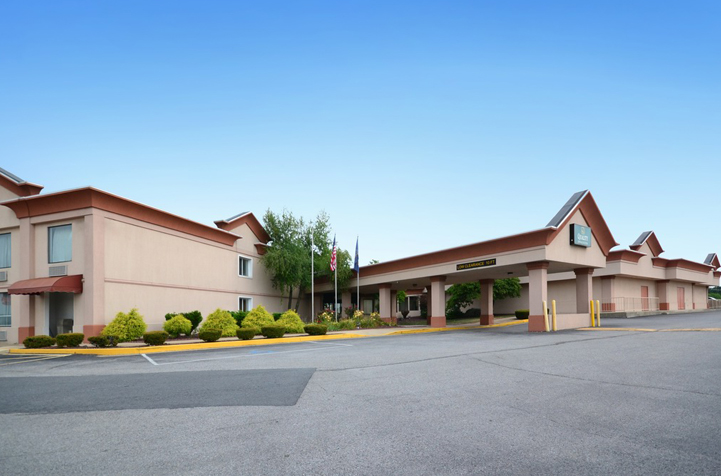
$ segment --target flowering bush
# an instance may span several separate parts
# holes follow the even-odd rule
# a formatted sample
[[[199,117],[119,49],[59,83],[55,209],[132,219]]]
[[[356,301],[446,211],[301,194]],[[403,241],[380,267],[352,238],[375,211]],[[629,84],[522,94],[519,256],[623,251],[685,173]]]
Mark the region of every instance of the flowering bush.
[[[359,310],[355,310],[352,317],[357,320],[363,317],[364,315],[363,311]]]
[[[317,315],[316,323],[323,324],[327,324],[333,321],[334,321],[334,314],[331,309],[327,309]]]

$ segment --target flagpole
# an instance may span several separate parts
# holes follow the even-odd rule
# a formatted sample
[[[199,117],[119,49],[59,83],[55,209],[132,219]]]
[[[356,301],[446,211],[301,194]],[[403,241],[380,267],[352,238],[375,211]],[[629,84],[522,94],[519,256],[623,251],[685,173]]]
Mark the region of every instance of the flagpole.
[[[360,300],[359,295],[360,297],[359,288],[360,270],[359,265],[356,271],[357,273],[357,299],[356,303],[357,307],[357,310],[360,310]],[[358,235],[357,237],[356,256],[356,260],[354,261],[358,261]]]
[[[338,322],[338,316],[337,305],[338,301],[337,284],[337,262],[334,270],[335,278],[335,296],[334,307],[336,322]]]
[[[314,323],[315,314],[314,307],[314,247],[314,241],[312,233],[311,236],[311,245],[312,243],[311,250],[311,322]]]

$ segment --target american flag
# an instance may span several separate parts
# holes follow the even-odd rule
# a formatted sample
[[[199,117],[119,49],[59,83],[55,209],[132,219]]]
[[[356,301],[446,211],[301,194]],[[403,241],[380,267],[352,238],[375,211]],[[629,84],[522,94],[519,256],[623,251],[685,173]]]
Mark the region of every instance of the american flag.
[[[336,237],[334,236],[333,246],[332,251],[330,266],[331,271],[335,271],[336,269],[336,255],[337,251],[336,244]]]

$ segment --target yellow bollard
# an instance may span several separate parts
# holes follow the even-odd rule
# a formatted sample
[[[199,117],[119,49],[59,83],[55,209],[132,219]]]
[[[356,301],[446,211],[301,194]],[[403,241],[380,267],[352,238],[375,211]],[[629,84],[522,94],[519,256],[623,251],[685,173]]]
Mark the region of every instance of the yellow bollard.
[[[597,327],[601,327],[601,307],[600,300],[598,300],[596,301],[597,321]]]
[[[594,302],[592,299],[590,302],[590,311],[591,323],[591,327],[595,327],[595,317]]]
[[[545,332],[549,332],[548,312],[547,307],[547,302],[543,300],[543,304],[544,322]]]
[[[556,301],[552,299],[552,328],[555,333],[557,330],[557,322],[556,315],[557,317],[556,308]]]

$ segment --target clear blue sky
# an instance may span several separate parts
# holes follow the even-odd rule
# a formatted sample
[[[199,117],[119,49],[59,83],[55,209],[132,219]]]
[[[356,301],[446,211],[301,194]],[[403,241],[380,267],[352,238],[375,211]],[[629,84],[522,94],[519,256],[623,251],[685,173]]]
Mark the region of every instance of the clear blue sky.
[[[627,247],[643,230],[655,229],[667,256],[701,260],[710,252],[721,252],[718,173],[721,151],[721,2],[507,1],[114,1],[5,1],[0,4],[0,166],[29,181],[45,185],[48,192],[90,185],[208,224],[243,211],[290,210],[309,219],[322,209],[328,211],[342,247],[351,249],[360,234],[362,264],[373,258],[383,261],[542,227],[574,192],[590,188],[618,242]]]

